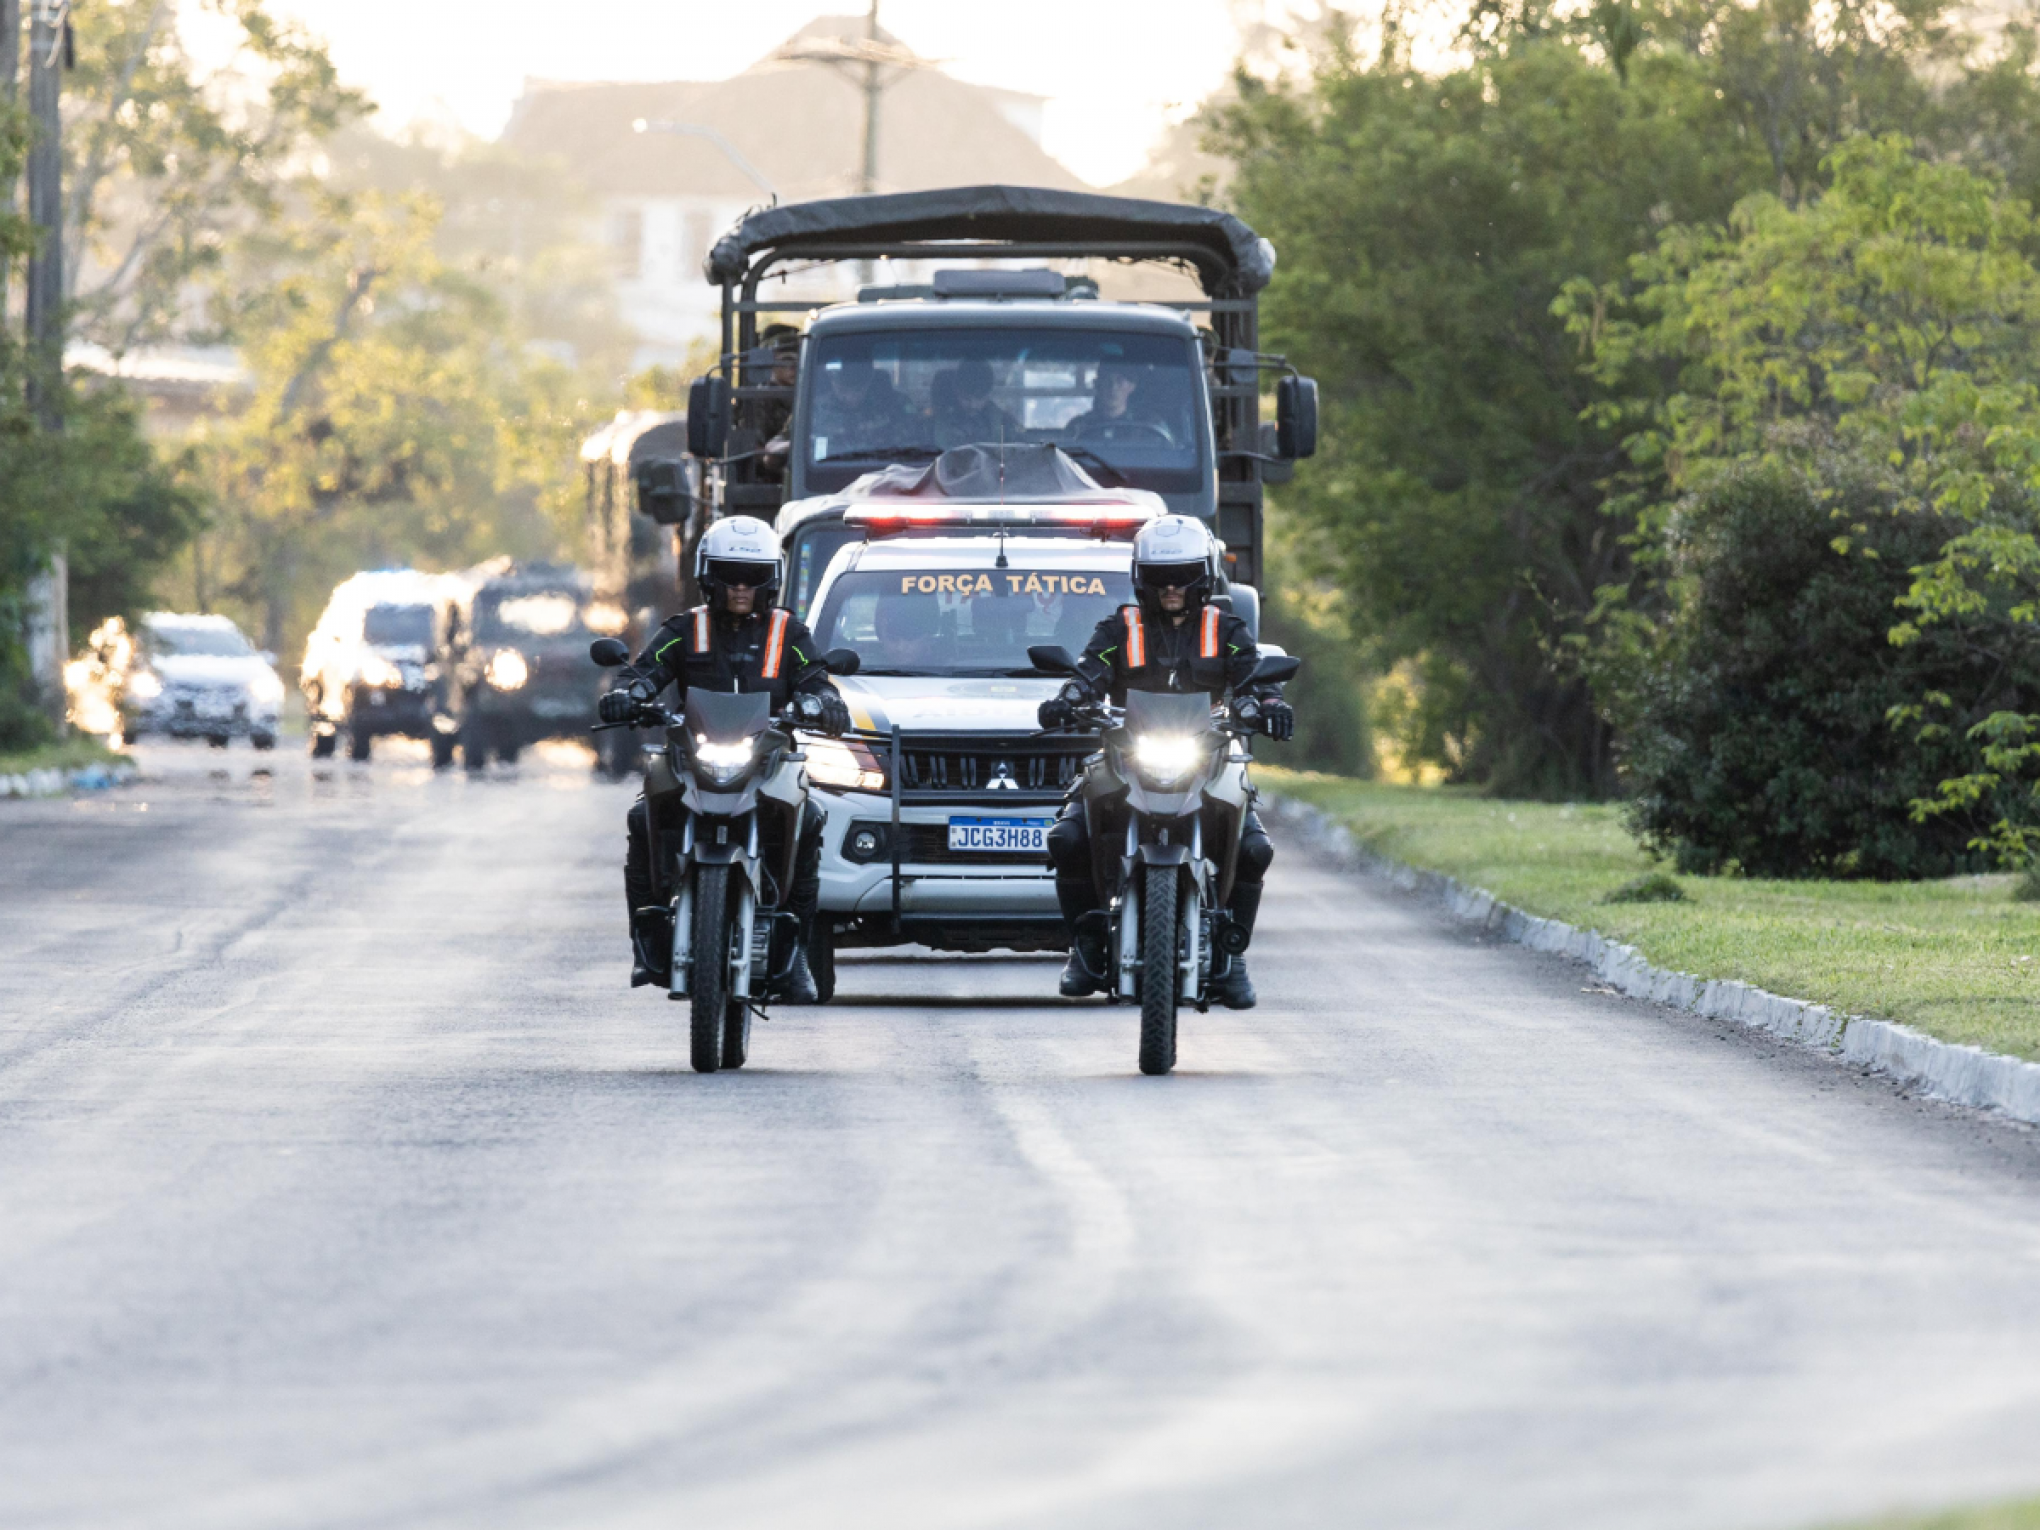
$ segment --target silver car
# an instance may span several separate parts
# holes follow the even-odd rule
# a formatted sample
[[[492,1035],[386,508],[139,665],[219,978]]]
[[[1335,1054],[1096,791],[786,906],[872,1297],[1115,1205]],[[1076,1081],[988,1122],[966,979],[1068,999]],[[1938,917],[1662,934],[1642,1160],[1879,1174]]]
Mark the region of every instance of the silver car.
[[[284,687],[273,666],[272,656],[258,652],[232,621],[224,616],[155,612],[144,617],[126,649],[124,663],[107,666],[109,678],[116,688],[121,731],[128,740],[149,735],[206,739],[216,747],[225,747],[232,738],[245,737],[260,751],[275,747]]]

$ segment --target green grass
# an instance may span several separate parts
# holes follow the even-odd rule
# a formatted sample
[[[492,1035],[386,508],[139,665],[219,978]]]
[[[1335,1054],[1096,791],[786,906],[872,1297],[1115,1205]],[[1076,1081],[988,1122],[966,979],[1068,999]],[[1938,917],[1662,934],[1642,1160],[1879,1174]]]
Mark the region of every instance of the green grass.
[[[1846,1530],[2040,1530],[2040,1500],[2027,1500],[2022,1502],[1945,1512],[1924,1516],[1905,1515],[1858,1523]]]
[[[1370,849],[1409,864],[1446,873],[1538,915],[1558,918],[1636,945],[1653,964],[1706,977],[1742,979],[1777,993],[1907,1023],[1938,1037],[2040,1060],[2040,904],[2012,900],[2012,876],[1968,876],[1932,882],[1774,881],[1721,877],[1676,877],[1684,901],[1605,901],[1647,873],[1668,871],[1644,855],[1622,824],[1620,807],[1496,801],[1455,789],[1393,786],[1256,767],[1259,785],[1313,804],[1345,823]]]
[[[0,776],[47,768],[72,769],[94,764],[110,765],[124,758],[95,737],[74,734],[62,742],[23,752],[0,754]]]

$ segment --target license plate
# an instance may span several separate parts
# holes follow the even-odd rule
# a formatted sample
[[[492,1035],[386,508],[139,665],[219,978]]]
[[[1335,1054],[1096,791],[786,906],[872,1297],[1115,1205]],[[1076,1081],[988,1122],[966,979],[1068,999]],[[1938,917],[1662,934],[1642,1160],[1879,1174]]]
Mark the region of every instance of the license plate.
[[[986,851],[1041,855],[1046,853],[1046,834],[1051,822],[1044,820],[951,817],[948,821],[948,844],[951,851]]]

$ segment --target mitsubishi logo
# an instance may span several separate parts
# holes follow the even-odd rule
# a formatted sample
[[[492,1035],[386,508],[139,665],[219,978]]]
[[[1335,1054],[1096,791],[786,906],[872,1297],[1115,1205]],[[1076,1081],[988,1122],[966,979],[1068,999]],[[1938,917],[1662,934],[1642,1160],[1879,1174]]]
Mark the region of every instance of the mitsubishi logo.
[[[997,760],[994,766],[994,775],[987,785],[987,790],[1020,790],[1020,785],[1013,775],[1011,761]]]

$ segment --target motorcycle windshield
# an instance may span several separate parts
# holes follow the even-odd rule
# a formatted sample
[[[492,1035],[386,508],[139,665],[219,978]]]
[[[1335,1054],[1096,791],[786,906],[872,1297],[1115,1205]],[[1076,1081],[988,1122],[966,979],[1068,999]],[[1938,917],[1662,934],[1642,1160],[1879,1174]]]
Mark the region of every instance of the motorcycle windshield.
[[[737,743],[750,739],[769,726],[771,714],[770,697],[764,693],[730,693],[690,687],[686,693],[685,714],[689,729],[711,743]]]
[[[1126,696],[1124,726],[1136,736],[1160,735],[1193,736],[1207,732],[1211,725],[1211,706],[1209,698],[1201,692],[1188,694],[1129,691]]]

